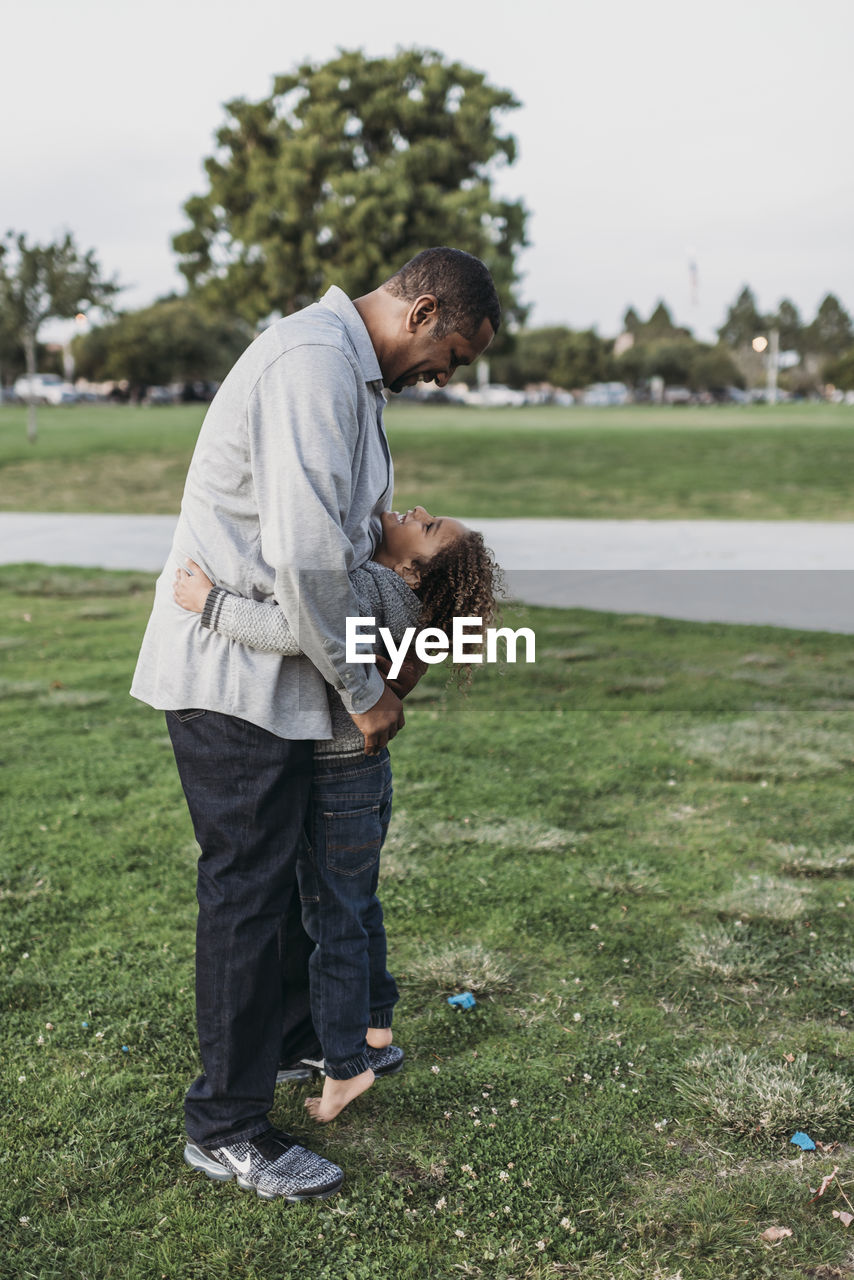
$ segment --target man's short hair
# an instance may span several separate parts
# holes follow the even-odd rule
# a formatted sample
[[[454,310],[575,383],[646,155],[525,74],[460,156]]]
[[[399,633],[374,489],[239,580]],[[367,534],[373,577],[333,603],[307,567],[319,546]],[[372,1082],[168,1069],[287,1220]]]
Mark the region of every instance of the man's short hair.
[[[425,249],[409,261],[384,283],[384,288],[395,297],[412,302],[424,294],[432,294],[438,299],[439,313],[431,335],[439,339],[457,331],[467,338],[474,338],[486,318],[496,334],[499,328],[501,315],[498,297],[490,271],[480,259],[462,250],[442,246]]]

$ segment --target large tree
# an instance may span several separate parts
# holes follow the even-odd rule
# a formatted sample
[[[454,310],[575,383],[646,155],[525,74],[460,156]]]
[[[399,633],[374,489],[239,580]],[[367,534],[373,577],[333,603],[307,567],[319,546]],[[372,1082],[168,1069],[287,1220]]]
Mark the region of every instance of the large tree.
[[[802,352],[804,348],[804,330],[797,307],[791,300],[785,298],[780,301],[776,314],[768,318],[769,327],[778,329],[780,350]]]
[[[636,332],[636,337],[644,341],[678,340],[691,338],[690,330],[675,325],[670,312],[663,300],[659,300],[648,320],[642,324]]]
[[[27,374],[35,374],[38,333],[45,320],[71,318],[85,306],[108,307],[120,287],[115,281],[104,279],[92,249],[84,254],[78,250],[70,233],[58,242],[45,245],[27,244],[26,235],[9,232],[0,244],[0,311],[3,315],[3,330],[16,334],[25,354]],[[29,398],[27,434],[31,443],[37,439],[37,424],[35,403],[32,394]]]
[[[149,386],[179,382],[220,381],[252,339],[252,330],[245,322],[211,313],[195,301],[184,297],[173,297],[161,300],[139,311],[124,313],[111,323],[95,329],[74,342],[74,355],[79,372],[93,380],[128,380],[137,396]]]
[[[720,344],[714,347],[697,344],[690,364],[688,382],[692,389],[719,393],[730,387],[743,387],[745,380],[726,347]]]
[[[823,376],[826,381],[845,391],[854,391],[854,346],[846,352],[826,365],[823,371]]]
[[[730,306],[724,323],[718,331],[719,340],[731,348],[738,348],[750,345],[755,337],[763,333],[767,326],[766,319],[758,311],[754,294],[748,286],[744,286],[735,302]]]
[[[610,365],[609,351],[611,344],[597,335],[593,330],[573,331],[563,326],[551,326],[521,331],[514,335],[511,349],[505,354],[497,356],[489,362],[496,380],[520,388],[532,383],[548,383],[554,386],[568,389],[584,387],[607,376]]]
[[[273,312],[289,313],[313,301],[333,282],[354,297],[372,288],[421,249],[444,242],[482,257],[492,270],[506,313],[519,316],[515,254],[525,242],[526,211],[521,203],[498,198],[491,189],[495,169],[515,158],[515,140],[501,130],[500,116],[520,105],[509,91],[488,85],[484,74],[427,50],[409,49],[388,58],[370,58],[360,51],[344,51],[324,65],[303,64],[294,73],[275,77],[272,95],[258,103],[239,99],[226,104],[227,120],[216,136],[217,151],[204,162],[210,187],[184,204],[190,227],[173,238],[188,285],[253,322]]]
[[[807,345],[810,351],[822,355],[838,357],[854,343],[854,332],[850,316],[835,295],[829,293],[824,298],[819,307],[815,318],[807,330]]]

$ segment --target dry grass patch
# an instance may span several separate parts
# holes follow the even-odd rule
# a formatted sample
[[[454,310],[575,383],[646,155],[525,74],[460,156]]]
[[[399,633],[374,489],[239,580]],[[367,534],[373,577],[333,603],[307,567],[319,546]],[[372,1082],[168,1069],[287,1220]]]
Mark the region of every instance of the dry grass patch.
[[[0,678],[0,700],[19,697],[35,697],[45,692],[45,682],[38,680],[16,680]]]
[[[745,654],[739,661],[738,665],[743,667],[770,668],[778,667],[782,665],[781,659],[777,656],[772,654],[766,654],[759,652]]]
[[[788,921],[798,918],[807,907],[810,890],[796,885],[790,881],[766,874],[737,875],[731,890],[717,900],[717,909],[726,914],[747,918]]]
[[[472,945],[449,944],[439,948],[425,950],[407,966],[407,977],[425,987],[444,993],[467,991],[481,997],[512,990],[512,969],[504,957],[476,943]]]
[[[85,709],[93,706],[102,705],[111,700],[111,694],[104,692],[68,689],[64,688],[52,688],[37,698],[39,704],[47,707],[60,706],[68,708]]]
[[[769,842],[769,848],[781,859],[781,868],[786,874],[807,877],[831,877],[854,873],[854,845],[848,844],[822,847],[798,845],[775,842]]]
[[[832,951],[821,951],[810,966],[810,973],[813,978],[821,978],[829,984],[844,987],[850,987],[854,982],[854,956],[850,953],[843,953]]]
[[[713,924],[704,928],[693,928],[687,931],[681,944],[686,968],[696,974],[726,981],[740,982],[767,975],[774,967],[774,957],[755,942],[747,930],[734,925]]]
[[[583,877],[591,886],[603,892],[617,896],[640,895],[659,895],[663,893],[660,878],[655,870],[646,864],[629,860],[621,863],[613,863],[584,870]]]
[[[626,676],[616,683],[609,686],[608,691],[610,695],[619,695],[625,693],[656,693],[666,688],[670,682],[665,677],[657,676]]]
[[[422,839],[425,834],[435,843],[441,845],[452,845],[460,843],[492,846],[524,852],[538,852],[557,851],[577,845],[587,838],[586,833],[552,826],[532,820],[507,818],[509,819],[490,822],[474,822],[464,819],[456,822],[440,821],[421,827]]]
[[[854,731],[850,715],[828,713],[820,717],[805,711],[780,707],[760,710],[752,716],[731,721],[718,721],[698,726],[682,738],[678,744],[688,757],[707,762],[721,777],[748,780],[792,780],[839,772],[854,763]]]
[[[784,1138],[805,1126],[813,1137],[832,1137],[850,1124],[854,1088],[841,1074],[810,1064],[805,1053],[790,1061],[769,1060],[763,1051],[740,1052],[728,1046],[704,1051],[686,1063],[687,1073],[674,1081],[675,1090],[697,1111],[715,1121],[721,1129],[740,1135],[762,1134],[769,1137]]]
[[[587,839],[587,833],[528,819],[514,818],[485,821],[469,819],[426,821],[423,816],[411,814],[401,807],[393,814],[382,855],[385,874],[395,874],[389,869],[394,865],[408,870],[421,864],[424,854],[461,845],[482,846],[513,850],[520,853],[560,851],[573,848]]]
[[[567,662],[576,662],[592,660],[601,656],[597,651],[587,648],[558,648],[549,647],[539,650],[539,659],[550,659]]]

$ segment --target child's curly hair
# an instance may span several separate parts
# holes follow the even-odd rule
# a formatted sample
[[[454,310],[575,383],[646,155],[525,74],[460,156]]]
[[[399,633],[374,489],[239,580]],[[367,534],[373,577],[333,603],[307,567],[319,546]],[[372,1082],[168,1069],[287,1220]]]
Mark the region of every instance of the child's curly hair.
[[[452,542],[441,548],[429,559],[414,558],[413,565],[421,577],[415,590],[421,601],[420,627],[436,627],[450,636],[454,617],[478,617],[484,629],[493,623],[498,614],[498,600],[504,593],[503,574],[491,551],[485,544],[481,534],[472,530],[467,530]],[[471,663],[456,664],[457,676],[466,681],[471,680]]]

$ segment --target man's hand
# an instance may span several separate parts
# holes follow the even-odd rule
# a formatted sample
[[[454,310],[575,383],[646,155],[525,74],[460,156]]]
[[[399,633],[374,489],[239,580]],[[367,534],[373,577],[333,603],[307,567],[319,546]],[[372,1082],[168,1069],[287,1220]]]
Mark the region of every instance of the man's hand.
[[[387,686],[377,703],[366,712],[359,714],[351,713],[353,721],[365,738],[365,755],[376,755],[395,735],[406,724],[401,701],[391,688]]]
[[[398,676],[392,680],[388,680],[388,674],[391,668],[391,662],[386,656],[380,654],[376,655],[376,664],[386,683],[387,687],[391,689],[402,699],[412,690],[425,673],[428,665],[415,655],[409,656],[403,660]]]

